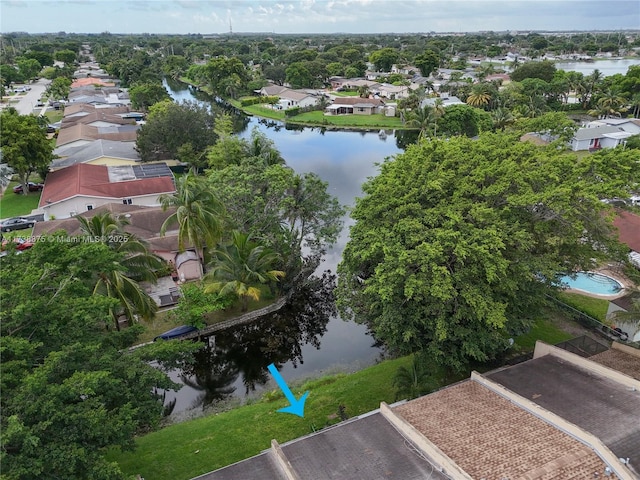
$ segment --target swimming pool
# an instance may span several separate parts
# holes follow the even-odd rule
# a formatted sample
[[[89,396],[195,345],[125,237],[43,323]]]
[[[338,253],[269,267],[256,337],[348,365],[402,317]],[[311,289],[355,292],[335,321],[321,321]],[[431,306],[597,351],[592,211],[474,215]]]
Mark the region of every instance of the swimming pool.
[[[623,289],[622,285],[616,280],[608,276],[598,273],[581,271],[576,273],[571,276],[563,276],[559,278],[559,282],[564,287],[599,295],[616,295]]]

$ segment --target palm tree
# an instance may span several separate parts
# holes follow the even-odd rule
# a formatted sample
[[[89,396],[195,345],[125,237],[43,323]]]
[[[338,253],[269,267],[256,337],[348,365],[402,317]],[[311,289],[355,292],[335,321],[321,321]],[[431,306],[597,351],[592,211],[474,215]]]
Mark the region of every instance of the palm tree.
[[[182,252],[189,246],[193,246],[202,265],[201,251],[206,247],[213,247],[219,240],[221,236],[223,219],[223,209],[221,204],[214,194],[208,187],[206,180],[190,172],[176,180],[176,192],[170,195],[166,194],[161,195],[159,199],[163,209],[176,208],[174,212],[167,218],[161,227],[160,235],[164,236],[169,226],[177,224],[178,228],[178,249]]]
[[[434,381],[430,374],[427,363],[422,354],[416,353],[413,357],[411,365],[407,367],[401,366],[397,371],[393,381],[393,385],[396,389],[396,400],[403,398],[412,399],[428,393],[434,390],[436,386]]]
[[[485,108],[490,102],[492,97],[490,92],[486,84],[479,84],[474,86],[470,95],[466,98],[466,103],[471,106],[481,108]]]
[[[438,114],[436,108],[426,104],[423,108],[418,108],[410,113],[408,116],[407,125],[419,129],[420,133],[419,138],[426,136],[433,126],[435,133],[436,123],[438,118]]]
[[[599,118],[620,117],[622,113],[627,111],[627,108],[625,107],[626,99],[610,91],[609,91],[600,97],[596,103],[596,107],[588,112],[589,115],[598,117]]]
[[[514,123],[515,119],[509,110],[505,108],[499,107],[491,113],[492,118],[495,129],[502,131],[509,125]]]
[[[135,322],[136,314],[148,320],[153,317],[157,309],[156,303],[140,286],[137,282],[144,281],[155,283],[157,279],[156,272],[166,264],[162,259],[148,250],[146,243],[124,230],[125,226],[129,224],[128,219],[114,218],[108,211],[89,218],[80,216],[76,217],[80,223],[81,231],[92,240],[105,244],[118,253],[122,254],[122,259],[113,270],[100,272],[98,276],[98,280],[93,293],[105,295],[118,300],[119,308],[110,310],[118,330],[119,326],[118,317],[124,314],[130,323]]]
[[[279,260],[279,256],[267,248],[252,241],[249,235],[234,231],[232,235],[232,242],[214,251],[211,271],[205,277],[206,285],[204,291],[208,293],[216,292],[222,295],[234,294],[242,301],[242,312],[246,311],[248,307],[248,299],[252,298],[257,301],[260,297],[260,289],[255,285],[264,284],[270,281],[276,282],[285,275],[283,271],[275,270],[274,266]]]
[[[270,166],[278,164],[284,165],[285,161],[276,147],[273,141],[266,137],[266,135],[259,131],[260,130],[255,126],[251,133],[251,137],[249,141],[249,156],[260,158],[265,162],[265,165]]]
[[[640,93],[635,93],[632,97],[630,103],[630,108],[632,109],[634,118],[638,118],[640,115]]]
[[[362,98],[368,98],[370,94],[370,90],[369,89],[366,85],[363,85],[358,88],[358,96]]]

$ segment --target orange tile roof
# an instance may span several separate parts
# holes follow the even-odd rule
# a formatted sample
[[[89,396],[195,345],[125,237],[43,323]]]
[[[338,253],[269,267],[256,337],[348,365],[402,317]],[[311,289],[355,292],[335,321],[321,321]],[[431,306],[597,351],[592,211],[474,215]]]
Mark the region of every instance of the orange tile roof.
[[[99,78],[88,77],[82,78],[75,80],[71,85],[71,89],[80,87],[93,85],[108,86],[115,86],[115,82],[109,82]]]
[[[47,177],[41,197],[39,206],[42,207],[79,195],[122,199],[144,195],[175,192],[175,188],[171,177],[164,177],[148,178],[115,182],[109,182],[108,167],[99,165],[83,164],[79,164],[50,172]]]
[[[640,358],[616,349],[610,349],[590,357],[589,360],[590,360],[635,378],[636,380],[640,380]]]
[[[606,466],[597,455],[583,444],[474,381],[469,380],[395,407],[394,411],[410,423],[438,447],[474,479],[533,479],[540,480],[561,479],[565,480],[593,478],[596,471],[601,475]],[[613,474],[609,478],[618,478]]]
[[[633,250],[640,253],[640,216],[623,210],[619,210],[613,224],[618,228],[620,241],[628,245]]]

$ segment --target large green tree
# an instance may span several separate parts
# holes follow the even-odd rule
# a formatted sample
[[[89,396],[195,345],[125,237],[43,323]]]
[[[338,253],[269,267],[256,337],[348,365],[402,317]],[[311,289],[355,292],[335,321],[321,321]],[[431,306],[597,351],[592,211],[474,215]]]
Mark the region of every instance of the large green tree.
[[[140,154],[143,161],[163,160],[176,158],[180,147],[189,143],[195,155],[199,155],[205,151],[208,146],[214,144],[216,137],[213,130],[215,123],[215,115],[207,107],[191,102],[174,103],[170,100],[164,100],[150,107],[146,122],[139,131],[136,143],[136,149]]]
[[[327,190],[327,184],[313,173],[298,174],[285,165],[279,163],[268,165],[262,157],[246,157],[242,162],[209,172],[209,184],[224,204],[227,212],[230,228],[251,233],[253,238],[275,251],[282,257],[287,280],[293,280],[305,262],[313,271],[323,252],[335,242],[342,226],[343,208]]]
[[[130,88],[129,92],[133,108],[147,111],[150,106],[161,101],[169,99],[169,95],[164,86],[158,82],[147,82],[143,83],[137,83]]]
[[[14,108],[8,108],[1,113],[0,120],[0,146],[2,154],[2,161],[10,166],[18,176],[22,185],[27,185],[30,175],[36,171],[46,170],[52,159],[53,144],[47,139],[46,132],[35,117],[30,115],[20,115]],[[23,187],[23,194],[27,196],[29,189]]]
[[[486,361],[507,347],[507,338],[524,330],[542,305],[556,275],[577,268],[592,269],[595,261],[610,258],[623,261],[625,255],[612,232],[608,208],[599,198],[628,195],[628,188],[637,188],[640,179],[634,154],[617,151],[615,163],[595,154],[578,162],[574,154],[565,154],[554,148],[542,149],[505,134],[483,134],[477,141],[462,137],[420,142],[381,166],[380,174],[363,185],[364,194],[351,214],[355,221],[339,269],[339,304],[343,314],[370,326],[377,338],[399,352],[423,351],[441,365],[459,369],[470,361]]]
[[[383,48],[372,52],[369,56],[369,61],[374,64],[377,71],[389,72],[394,64],[398,62],[400,58],[400,53],[396,49],[388,47]]]

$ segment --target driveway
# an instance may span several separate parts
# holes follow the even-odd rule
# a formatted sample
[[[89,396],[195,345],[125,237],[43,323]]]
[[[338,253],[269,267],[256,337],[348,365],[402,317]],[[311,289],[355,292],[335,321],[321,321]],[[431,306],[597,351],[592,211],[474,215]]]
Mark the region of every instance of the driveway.
[[[38,101],[51,81],[46,79],[39,79],[38,81],[28,85],[32,88],[25,94],[21,95],[20,100],[16,103],[9,104],[14,107],[20,115],[25,115],[33,113],[36,105]],[[38,108],[38,113],[40,113],[40,108]]]

